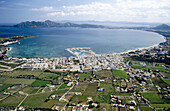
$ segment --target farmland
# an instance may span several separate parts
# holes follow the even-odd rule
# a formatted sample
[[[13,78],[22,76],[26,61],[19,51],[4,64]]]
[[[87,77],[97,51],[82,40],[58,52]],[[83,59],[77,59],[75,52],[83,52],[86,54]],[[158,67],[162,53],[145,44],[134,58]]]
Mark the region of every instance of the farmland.
[[[128,76],[125,71],[119,70],[112,70],[112,72],[114,77],[118,77],[124,79],[128,78]]]

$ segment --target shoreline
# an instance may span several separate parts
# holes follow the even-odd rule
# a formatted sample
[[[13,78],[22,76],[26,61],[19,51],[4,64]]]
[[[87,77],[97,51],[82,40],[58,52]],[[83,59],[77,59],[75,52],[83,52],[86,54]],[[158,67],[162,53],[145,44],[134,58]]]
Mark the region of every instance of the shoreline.
[[[0,45],[4,45],[4,46],[15,43],[20,42],[17,40],[15,41],[9,42],[8,40],[7,42],[0,44]]]
[[[154,48],[159,46],[160,43],[156,44],[151,46],[139,48],[132,50],[130,50],[118,53],[116,54],[126,54],[132,52],[140,51]],[[162,43],[162,42],[161,41],[161,43]]]

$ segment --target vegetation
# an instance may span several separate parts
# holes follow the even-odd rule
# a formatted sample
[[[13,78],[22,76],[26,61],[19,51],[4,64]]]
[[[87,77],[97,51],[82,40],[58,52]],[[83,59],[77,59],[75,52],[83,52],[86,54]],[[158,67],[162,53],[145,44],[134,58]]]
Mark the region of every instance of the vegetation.
[[[34,79],[27,79],[19,78],[21,79],[13,78],[8,78],[2,83],[7,84],[25,84],[29,85],[31,84],[36,80]]]
[[[91,75],[89,74],[81,73],[83,74],[79,74],[80,81],[84,81],[86,79],[90,79],[91,77]]]
[[[110,95],[113,94],[113,89],[112,84],[102,83],[100,83],[100,88],[104,88],[104,91],[100,92],[97,92],[97,101],[101,103],[110,103]]]
[[[67,84],[62,84],[59,88],[59,89],[63,89],[67,87]]]
[[[128,78],[128,74],[127,76],[126,71],[120,70],[116,70],[112,69],[112,72],[114,77],[118,77],[123,79],[127,79]]]
[[[26,105],[32,108],[40,108],[48,97],[51,95],[51,92],[47,93],[45,93],[33,95],[27,97],[25,101],[24,101],[22,105]]]
[[[65,89],[63,90],[58,90],[53,92],[52,94],[58,94],[65,93],[70,89]]]
[[[15,107],[22,101],[25,96],[21,95],[20,95],[16,93],[17,94],[15,94],[0,102],[0,107],[10,107],[14,106]]]
[[[167,99],[162,99],[158,94],[153,92],[153,93],[142,93],[143,96],[149,100],[150,100],[152,104],[153,103],[153,104],[156,103],[156,104],[167,103],[168,101]],[[169,102],[170,102],[170,101]]]
[[[170,71],[170,69],[160,68],[155,67],[151,67],[139,66],[133,66],[131,67],[137,69],[141,69],[148,70],[149,69],[154,71],[157,70],[162,71],[160,72]]]
[[[41,88],[37,87],[25,87],[22,91],[25,93],[30,94],[34,94]]]
[[[163,81],[169,85],[170,85],[170,79],[163,79]]]
[[[37,80],[30,85],[33,87],[42,87],[47,85],[45,84],[50,84],[50,81]]]
[[[170,104],[151,104],[152,107],[163,108],[170,108]]]
[[[2,84],[4,85],[0,86],[0,92],[6,89],[11,86],[13,85],[6,84]]]

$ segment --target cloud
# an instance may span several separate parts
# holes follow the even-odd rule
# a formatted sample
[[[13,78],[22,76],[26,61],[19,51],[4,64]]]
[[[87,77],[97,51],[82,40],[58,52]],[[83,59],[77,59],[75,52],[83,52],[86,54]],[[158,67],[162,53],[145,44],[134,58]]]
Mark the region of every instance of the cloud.
[[[31,6],[29,4],[23,3],[16,3],[13,5],[24,6]]]
[[[51,6],[45,6],[41,8],[32,8],[31,11],[44,11],[45,12],[54,11],[54,8]]]
[[[59,8],[55,7],[56,8],[50,7],[45,7],[37,9],[32,9],[32,11],[45,11],[47,12],[46,16],[49,17],[67,17],[76,19],[76,18],[89,20],[87,19],[100,20],[120,21],[145,21],[149,22],[166,21],[170,22],[170,4],[169,0],[116,0],[116,2],[112,3],[94,2],[87,4],[79,5],[65,6],[65,5]]]

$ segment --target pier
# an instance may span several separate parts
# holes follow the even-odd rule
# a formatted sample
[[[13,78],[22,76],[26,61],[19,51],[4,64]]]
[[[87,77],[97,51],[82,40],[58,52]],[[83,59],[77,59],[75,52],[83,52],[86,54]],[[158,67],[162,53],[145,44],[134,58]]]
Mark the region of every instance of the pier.
[[[90,47],[78,47],[76,48],[68,48],[64,50],[66,50],[72,54],[77,57],[82,56],[87,56],[96,55],[91,49]]]

